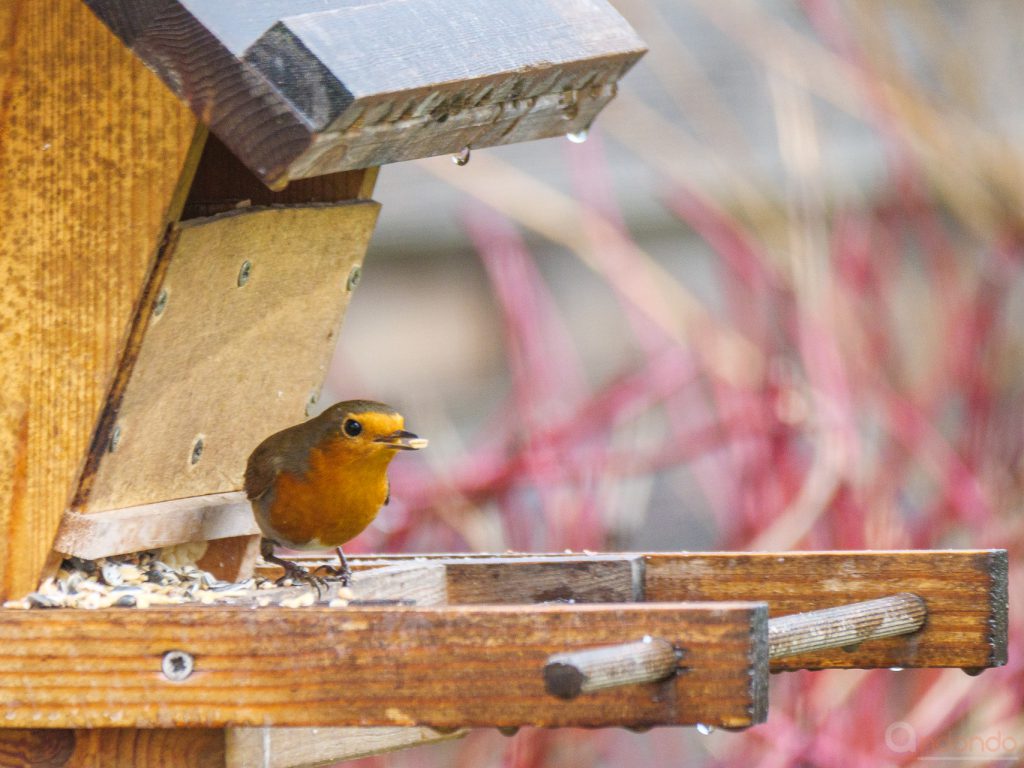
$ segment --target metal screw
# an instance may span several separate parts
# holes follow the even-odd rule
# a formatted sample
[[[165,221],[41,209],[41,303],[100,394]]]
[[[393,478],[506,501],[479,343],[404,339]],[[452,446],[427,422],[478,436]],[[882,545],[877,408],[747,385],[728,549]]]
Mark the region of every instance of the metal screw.
[[[120,441],[122,431],[120,425],[114,425],[110,435],[108,449],[112,453],[116,451]]]
[[[346,289],[349,291],[355,290],[361,279],[361,265],[354,265],[350,271],[347,282]]]
[[[310,395],[307,401],[305,411],[307,418],[312,416],[318,402],[318,393],[314,392],[310,394]]]
[[[154,316],[160,316],[165,310],[168,300],[168,292],[166,288],[160,291],[154,305],[153,312]]]
[[[246,259],[242,264],[238,273],[237,282],[238,287],[242,287],[249,281],[252,269],[252,262]]]
[[[165,653],[162,658],[161,665],[161,669],[163,674],[168,680],[176,682],[183,681],[191,675],[194,669],[194,657],[190,654],[186,652],[178,650],[172,650]]]
[[[190,458],[190,462],[193,466],[198,463],[202,455],[204,448],[204,442],[202,436],[196,439],[193,445]]]

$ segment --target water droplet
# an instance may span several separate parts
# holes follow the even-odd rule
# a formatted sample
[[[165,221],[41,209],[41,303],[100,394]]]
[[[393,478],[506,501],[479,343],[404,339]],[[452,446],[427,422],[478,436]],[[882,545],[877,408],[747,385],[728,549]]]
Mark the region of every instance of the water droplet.
[[[458,166],[464,166],[469,163],[471,155],[471,150],[469,146],[465,146],[457,153],[452,155],[451,159],[454,164]]]
[[[904,668],[900,667],[892,667],[888,669],[893,672],[898,672],[903,671]]]
[[[713,726],[701,723],[698,723],[696,726],[697,731],[701,734],[706,736],[712,734],[715,730]]]
[[[583,129],[579,131],[567,133],[566,137],[571,143],[582,144],[588,139],[588,129]]]

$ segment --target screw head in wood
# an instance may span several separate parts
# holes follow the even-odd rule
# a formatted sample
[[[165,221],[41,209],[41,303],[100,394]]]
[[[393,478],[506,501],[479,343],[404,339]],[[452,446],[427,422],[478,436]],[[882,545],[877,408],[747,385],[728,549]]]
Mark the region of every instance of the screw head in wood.
[[[167,305],[169,296],[167,289],[163,288],[159,293],[153,307],[153,315],[159,317],[163,313]]]
[[[175,682],[179,682],[188,678],[192,673],[194,669],[194,657],[190,654],[186,652],[178,650],[171,650],[164,654],[161,661],[161,670],[164,676],[169,680]]]
[[[307,417],[313,416],[318,402],[319,396],[317,392],[312,392],[308,398],[305,409],[305,413]]]
[[[237,282],[238,287],[242,287],[247,284],[250,278],[252,270],[252,262],[246,259],[241,265],[238,275]]]
[[[361,279],[361,265],[357,264],[351,268],[347,281],[346,288],[349,291],[354,290],[358,285]]]
[[[193,444],[189,462],[193,465],[196,465],[199,461],[202,455],[204,448],[204,441],[202,437],[198,437]]]

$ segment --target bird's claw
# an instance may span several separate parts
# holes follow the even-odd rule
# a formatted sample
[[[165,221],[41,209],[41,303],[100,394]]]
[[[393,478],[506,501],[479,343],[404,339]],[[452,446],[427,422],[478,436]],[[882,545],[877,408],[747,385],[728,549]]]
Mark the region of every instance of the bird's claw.
[[[327,578],[335,578],[339,580],[342,587],[346,587],[350,586],[352,571],[347,568],[336,567],[325,564],[321,564],[315,568],[312,574],[313,578],[320,578],[314,575],[318,572],[322,571],[327,574]]]
[[[299,566],[290,563],[284,566],[285,572],[275,583],[278,586],[286,586],[285,582],[289,581],[293,584],[305,583],[312,587],[316,592],[318,601],[322,598],[323,591],[326,587],[325,580],[308,571],[308,570]]]

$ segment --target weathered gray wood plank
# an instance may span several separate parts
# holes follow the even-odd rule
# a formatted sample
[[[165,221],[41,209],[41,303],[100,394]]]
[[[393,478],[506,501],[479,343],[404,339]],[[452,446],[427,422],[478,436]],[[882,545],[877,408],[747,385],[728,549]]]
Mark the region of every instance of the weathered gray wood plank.
[[[614,95],[617,82],[645,51],[642,41],[606,0],[379,0],[359,2],[336,0],[224,0],[214,3],[191,0],[85,0],[98,16],[186,102],[255,174],[270,186],[281,187],[291,179],[445,153],[583,131]]]

